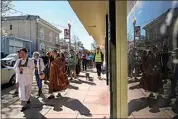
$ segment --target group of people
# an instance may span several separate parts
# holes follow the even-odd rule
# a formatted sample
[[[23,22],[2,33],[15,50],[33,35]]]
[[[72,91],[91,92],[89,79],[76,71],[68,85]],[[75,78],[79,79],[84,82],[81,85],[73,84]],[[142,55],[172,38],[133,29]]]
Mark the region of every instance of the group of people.
[[[28,53],[27,49],[23,48],[21,49],[17,52],[19,57],[14,66],[14,69],[16,73],[16,90],[15,94],[18,94],[23,106],[21,110],[22,111],[26,110],[29,106],[30,102],[30,98],[32,89],[33,77],[37,80],[36,81],[38,88],[38,97],[40,97],[42,93],[42,86],[43,86],[42,82],[44,79],[44,83],[48,84],[49,86],[49,91],[50,97],[49,95],[48,99],[52,99],[55,98],[54,93],[54,92],[58,92],[57,97],[61,97],[60,91],[65,90],[69,84],[69,81],[67,77],[67,73],[69,74],[70,78],[70,80],[72,80],[77,77],[77,76],[80,72],[81,67],[81,63],[83,66],[83,70],[86,71],[87,69],[87,64],[90,62],[95,62],[97,70],[98,78],[101,79],[101,67],[104,60],[104,56],[99,47],[97,47],[96,53],[93,54],[93,56],[86,53],[85,52],[81,53],[80,52],[76,53],[74,50],[70,50],[70,52],[60,53],[56,50],[51,51],[47,52],[46,56],[40,56],[40,52],[34,52],[32,58],[29,58],[27,53]],[[87,58],[90,57],[90,59]]]
[[[138,80],[137,78],[139,74],[143,74],[142,75],[140,82],[140,87],[141,85],[144,89],[152,92],[159,92],[159,94],[163,94],[164,93],[163,86],[164,83],[167,83],[168,76],[169,72],[171,72],[172,70],[173,75],[171,86],[172,90],[171,93],[170,98],[176,96],[176,88],[178,77],[178,64],[174,63],[172,57],[178,55],[178,53],[176,50],[174,54],[170,54],[168,51],[168,47],[165,45],[160,51],[157,47],[153,47],[153,48],[149,50],[145,50],[139,51],[135,49],[134,49],[128,53],[128,75],[131,77],[133,77]],[[154,97],[153,93],[152,94],[151,92],[150,97]],[[133,75],[133,72],[135,72],[135,75]]]

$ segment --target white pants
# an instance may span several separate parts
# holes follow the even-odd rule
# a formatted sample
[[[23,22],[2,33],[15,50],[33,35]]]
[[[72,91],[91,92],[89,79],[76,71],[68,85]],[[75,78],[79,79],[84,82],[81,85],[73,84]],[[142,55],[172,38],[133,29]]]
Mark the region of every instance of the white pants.
[[[19,97],[21,101],[23,101],[27,102],[30,98],[32,89],[32,85],[30,83],[29,85],[23,86],[19,86]]]

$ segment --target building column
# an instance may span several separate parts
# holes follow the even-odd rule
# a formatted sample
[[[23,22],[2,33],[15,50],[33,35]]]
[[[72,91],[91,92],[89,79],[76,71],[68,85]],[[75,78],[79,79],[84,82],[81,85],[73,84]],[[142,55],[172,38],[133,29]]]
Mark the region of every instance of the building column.
[[[116,1],[116,60],[117,58],[116,62],[117,66],[116,67],[116,73],[117,91],[116,89],[117,95],[117,118],[127,118],[128,116],[128,104],[127,100],[128,96],[127,94],[128,90],[127,85],[128,81],[127,76],[127,71],[128,67],[127,62],[127,52],[128,48],[127,41],[127,1]]]

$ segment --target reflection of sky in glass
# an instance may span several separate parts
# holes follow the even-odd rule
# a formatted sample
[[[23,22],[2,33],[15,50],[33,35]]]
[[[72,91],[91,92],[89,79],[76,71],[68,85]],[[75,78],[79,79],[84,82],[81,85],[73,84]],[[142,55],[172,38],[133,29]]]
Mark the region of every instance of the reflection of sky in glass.
[[[142,29],[142,28],[153,20],[158,17],[164,13],[170,8],[172,8],[172,1],[140,1],[135,8],[128,17],[127,22],[127,32],[131,35],[133,36],[133,24],[132,22],[135,17],[136,19],[136,25],[141,26],[141,34],[144,35],[145,35],[145,30]],[[175,6],[178,7],[178,4]]]

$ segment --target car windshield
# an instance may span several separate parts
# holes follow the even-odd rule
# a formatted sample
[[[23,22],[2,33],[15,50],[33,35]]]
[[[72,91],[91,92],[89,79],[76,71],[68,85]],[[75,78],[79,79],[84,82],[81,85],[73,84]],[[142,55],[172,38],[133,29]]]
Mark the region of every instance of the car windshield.
[[[16,57],[18,55],[15,54],[11,54],[7,56],[7,58]]]

